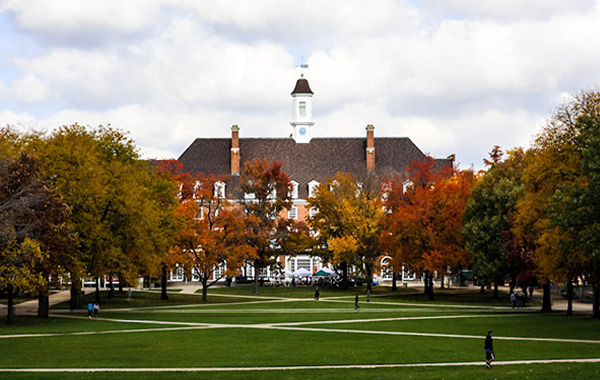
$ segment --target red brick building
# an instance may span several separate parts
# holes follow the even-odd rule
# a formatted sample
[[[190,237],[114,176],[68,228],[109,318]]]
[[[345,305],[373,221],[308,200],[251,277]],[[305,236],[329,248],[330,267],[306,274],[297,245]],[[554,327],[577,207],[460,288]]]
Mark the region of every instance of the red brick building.
[[[367,125],[364,138],[313,138],[312,101],[313,93],[306,78],[297,79],[295,87],[291,94],[293,101],[293,118],[291,136],[284,138],[240,138],[240,128],[236,125],[231,126],[231,138],[197,138],[183,153],[179,158],[185,170],[194,173],[200,172],[221,175],[232,175],[231,179],[225,186],[226,197],[232,199],[244,199],[244,195],[237,190],[237,178],[245,162],[258,158],[269,161],[280,161],[284,170],[293,182],[293,206],[288,212],[288,217],[296,219],[305,219],[310,213],[306,200],[317,185],[338,172],[344,172],[357,174],[374,173],[390,176],[404,173],[406,167],[414,160],[424,158],[425,154],[407,137],[375,137],[375,129],[373,125]],[[320,261],[309,257],[298,256],[294,258],[285,258],[285,267],[294,270],[300,267],[314,271],[321,268]],[[438,166],[454,165],[454,156],[444,159],[435,159]]]

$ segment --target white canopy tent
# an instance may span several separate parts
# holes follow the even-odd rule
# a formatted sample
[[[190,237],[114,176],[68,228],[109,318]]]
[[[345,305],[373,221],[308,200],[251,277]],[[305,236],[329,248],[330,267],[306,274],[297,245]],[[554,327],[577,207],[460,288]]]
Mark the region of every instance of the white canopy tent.
[[[306,276],[311,276],[312,274],[312,272],[308,271],[309,270],[303,268],[299,268],[299,269],[294,272],[293,271],[293,276],[303,277]]]

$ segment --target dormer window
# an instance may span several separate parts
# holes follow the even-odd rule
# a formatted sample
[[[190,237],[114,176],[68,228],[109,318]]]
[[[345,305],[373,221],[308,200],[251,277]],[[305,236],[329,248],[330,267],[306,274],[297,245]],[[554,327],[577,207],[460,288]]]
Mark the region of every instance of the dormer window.
[[[298,197],[298,189],[299,183],[295,181],[292,180],[291,182],[292,188],[289,195],[292,199],[297,199]]]
[[[214,185],[214,197],[217,198],[225,198],[225,183],[221,181],[217,181]]]
[[[308,183],[308,197],[311,198],[315,196],[316,194],[316,190],[320,183],[314,180]]]

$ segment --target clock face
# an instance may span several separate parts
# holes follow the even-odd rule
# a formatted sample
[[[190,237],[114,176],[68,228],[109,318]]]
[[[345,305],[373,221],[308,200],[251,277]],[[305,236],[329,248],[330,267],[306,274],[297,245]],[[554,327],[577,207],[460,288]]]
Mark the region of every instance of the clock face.
[[[299,129],[300,136],[301,135],[305,135],[306,133],[306,128],[302,127]]]

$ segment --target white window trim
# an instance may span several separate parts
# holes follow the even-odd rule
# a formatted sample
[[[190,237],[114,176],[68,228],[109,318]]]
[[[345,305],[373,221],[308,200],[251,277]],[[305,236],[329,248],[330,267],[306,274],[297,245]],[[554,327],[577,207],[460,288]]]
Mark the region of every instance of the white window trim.
[[[225,183],[221,181],[217,181],[214,185],[214,197],[217,198],[225,198],[225,188],[226,184]]]
[[[292,185],[292,189],[290,192],[290,197],[293,199],[297,199],[298,197],[298,193],[299,183],[293,180],[291,181],[290,181]]]
[[[321,184],[317,181],[313,180],[307,184],[308,188],[308,196],[309,198],[314,197],[316,188]]]
[[[295,206],[291,206],[289,210],[288,211],[288,219],[294,219],[294,220],[298,219],[298,208]]]

